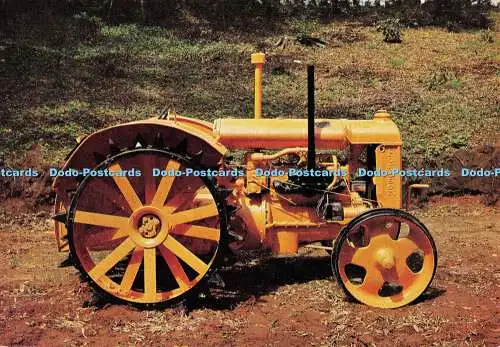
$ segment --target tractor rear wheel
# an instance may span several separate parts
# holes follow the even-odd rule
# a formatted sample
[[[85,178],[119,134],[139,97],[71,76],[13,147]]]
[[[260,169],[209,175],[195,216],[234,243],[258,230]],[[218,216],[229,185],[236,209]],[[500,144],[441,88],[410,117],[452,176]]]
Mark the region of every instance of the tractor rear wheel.
[[[376,209],[364,213],[351,221],[341,232],[335,243],[332,258],[332,267],[337,281],[346,294],[369,306],[384,308],[394,308],[403,306],[410,303],[416,299],[427,289],[433,278],[437,264],[437,251],[433,240],[428,230],[418,219],[404,211],[393,209]]]
[[[186,169],[201,169],[192,158],[165,150],[151,148],[137,148],[123,151],[106,159],[93,170],[98,174],[85,177],[74,194],[67,218],[68,240],[76,266],[93,286],[117,299],[133,303],[146,305],[170,302],[192,292],[214,264],[225,229],[225,210],[224,203],[210,178],[186,175]],[[164,176],[152,174],[156,168],[163,172]],[[128,171],[128,176],[118,176],[118,172]],[[107,170],[108,174],[98,175]]]

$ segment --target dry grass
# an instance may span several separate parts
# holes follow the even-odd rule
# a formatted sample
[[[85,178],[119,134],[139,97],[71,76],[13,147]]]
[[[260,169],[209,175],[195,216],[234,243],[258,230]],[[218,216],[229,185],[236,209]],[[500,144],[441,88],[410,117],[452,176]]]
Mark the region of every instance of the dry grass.
[[[75,24],[66,19],[47,27],[47,23],[33,22],[28,27],[26,17],[12,23],[11,33],[0,40],[0,55],[3,60],[0,93],[1,97],[0,156],[17,159],[34,143],[41,143],[47,161],[60,162],[73,144],[73,139],[83,133],[90,133],[105,126],[153,116],[166,104],[183,114],[209,120],[221,117],[246,117],[252,115],[252,68],[248,58],[253,51],[265,50],[269,57],[264,92],[264,112],[267,117],[304,117],[306,102],[305,66],[293,62],[316,63],[318,70],[317,114],[322,117],[369,117],[379,108],[389,109],[402,131],[405,140],[404,155],[408,165],[436,163],[436,157],[460,147],[495,141],[500,129],[498,96],[500,92],[500,38],[497,30],[486,35],[478,31],[451,33],[439,28],[411,29],[405,30],[402,44],[387,44],[374,28],[353,22],[337,22],[327,25],[314,24],[315,35],[327,41],[327,48],[313,48],[291,43],[283,47],[274,46],[281,36],[229,37],[183,39],[170,29],[132,25],[104,25],[99,23],[95,33],[83,36],[66,29]],[[291,26],[288,30],[292,38],[296,30]]]

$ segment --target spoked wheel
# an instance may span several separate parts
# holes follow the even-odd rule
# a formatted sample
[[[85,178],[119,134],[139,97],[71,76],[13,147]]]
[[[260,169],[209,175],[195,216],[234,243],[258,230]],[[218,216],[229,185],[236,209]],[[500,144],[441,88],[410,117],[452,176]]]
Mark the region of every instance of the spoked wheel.
[[[429,232],[423,224],[411,215],[401,210],[389,209],[377,209],[367,212],[352,220],[341,232],[335,244],[332,256],[332,268],[339,284],[346,294],[369,306],[384,308],[394,308],[403,306],[410,303],[419,297],[426,289],[432,281],[437,263],[437,251],[433,240]]]
[[[204,277],[215,260],[225,225],[225,214],[224,205],[215,187],[208,178],[186,175],[186,169],[199,169],[196,165],[186,157],[160,149],[139,148],[122,152],[102,162],[94,171],[98,174],[109,172],[102,177],[88,175],[79,186],[72,201],[67,223],[70,248],[78,268],[93,285],[118,299],[140,304],[152,304],[170,301],[190,292]],[[128,171],[128,176],[119,176],[118,172]],[[153,175],[163,170],[165,175]],[[130,170],[135,169],[135,176]]]

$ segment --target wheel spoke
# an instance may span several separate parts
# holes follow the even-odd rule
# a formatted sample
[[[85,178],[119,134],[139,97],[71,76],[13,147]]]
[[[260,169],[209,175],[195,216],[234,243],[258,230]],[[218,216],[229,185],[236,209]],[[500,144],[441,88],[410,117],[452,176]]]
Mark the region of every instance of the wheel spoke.
[[[122,228],[118,229],[107,229],[109,230],[90,232],[87,237],[86,244],[88,249],[105,249],[115,244],[130,235],[130,230],[126,228]]]
[[[167,198],[176,176],[166,176],[162,178],[152,202],[152,205],[161,208],[164,204]],[[177,161],[173,160],[169,160],[166,166],[167,173],[170,170],[178,170],[181,164]]]
[[[417,275],[417,274],[413,273],[406,263],[406,257],[397,259],[396,263],[397,281],[406,288],[407,287],[414,281]]]
[[[199,258],[183,245],[170,235],[168,235],[164,243],[165,247],[181,259],[192,268],[200,274],[205,273],[208,269],[208,265],[206,264]]]
[[[380,223],[379,221],[375,220],[369,220],[363,225],[367,239],[368,242],[371,242],[371,239],[382,234],[386,234],[385,229],[385,223]]]
[[[142,207],[142,203],[127,177],[125,176],[112,176],[119,189],[123,195],[132,210],[133,211],[141,207]],[[109,171],[114,172],[121,171],[122,169],[118,163],[115,163],[109,167]]]
[[[354,255],[357,250],[357,248],[352,247],[346,242],[343,246],[339,252],[338,259],[339,257],[339,265],[344,266],[350,263],[352,263],[352,260]],[[358,265],[360,264],[355,264]]]
[[[407,262],[407,258],[413,253],[419,249],[418,245],[412,240],[406,237],[397,240],[396,242],[398,253],[396,264],[396,268],[398,280],[405,287],[411,284],[416,278],[417,274],[413,273],[408,266]]]
[[[125,217],[111,215],[91,212],[81,211],[77,210],[75,213],[74,220],[75,223],[93,225],[104,227],[115,228],[117,229],[122,228],[127,228],[129,224],[129,218]]]
[[[156,191],[156,180],[153,175],[152,170],[155,166],[155,161],[153,156],[147,156],[144,160],[144,166],[145,170],[144,174],[145,194],[145,204],[151,204],[155,195]]]
[[[154,301],[156,296],[156,248],[145,248],[144,251],[144,288],[145,298],[148,300]]]
[[[159,247],[160,252],[165,260],[173,275],[177,283],[182,290],[185,290],[189,288],[189,283],[190,281],[183,268],[176,256],[162,244]]]
[[[369,262],[370,261],[374,258],[373,252],[374,252],[373,248],[369,246],[365,246],[367,247],[359,247],[354,249],[355,251],[350,262],[353,264],[365,267],[365,263]]]
[[[138,272],[143,259],[144,251],[141,247],[137,247],[133,253],[131,257],[120,285],[120,289],[125,292],[130,291]]]
[[[362,283],[359,287],[362,290],[367,291],[371,293],[377,293],[382,287],[384,283],[384,279],[382,274],[379,269],[378,270],[375,266],[371,266],[367,265],[369,266],[364,266],[365,270],[367,271],[364,279]]]
[[[219,233],[219,229],[214,228],[210,227],[193,225],[184,224],[180,224],[173,228],[170,233],[175,235],[179,235],[198,238],[215,241],[218,241],[220,237]]]
[[[130,237],[128,238],[122,243],[106,257],[96,265],[89,271],[89,275],[96,280],[97,280],[108,272],[112,268],[123,258],[128,254],[135,248],[135,244]]]
[[[172,225],[176,225],[181,224],[188,223],[207,218],[217,216],[218,212],[217,206],[214,204],[210,204],[208,205],[202,206],[180,212],[174,213],[170,216],[170,221]]]
[[[90,181],[89,185],[93,192],[99,192],[99,198],[102,203],[108,205],[115,206],[124,211],[128,211],[128,204],[123,195],[117,193],[113,183],[109,181],[105,181],[100,179],[95,179]]]
[[[398,252],[398,257],[404,258],[405,259],[411,254],[415,251],[419,249],[415,242],[406,237],[394,241],[396,245]]]

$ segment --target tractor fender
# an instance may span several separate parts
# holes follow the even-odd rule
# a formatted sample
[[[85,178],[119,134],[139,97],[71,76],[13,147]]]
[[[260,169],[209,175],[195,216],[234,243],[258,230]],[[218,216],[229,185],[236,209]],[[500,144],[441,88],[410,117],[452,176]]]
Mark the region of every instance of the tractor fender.
[[[197,154],[201,165],[209,167],[216,167],[227,151],[226,147],[218,142],[212,134],[212,125],[207,122],[180,116],[177,116],[173,119],[159,119],[155,118],[127,123],[106,128],[96,132],[84,138],[71,153],[62,168],[64,170],[70,169],[81,170],[85,168],[94,168],[107,157],[114,154],[118,151],[139,146],[150,146],[174,148],[182,147],[181,151],[188,156]],[[67,208],[70,201],[69,193],[75,190],[79,183],[78,177],[59,176],[54,180],[53,188],[61,202]]]

